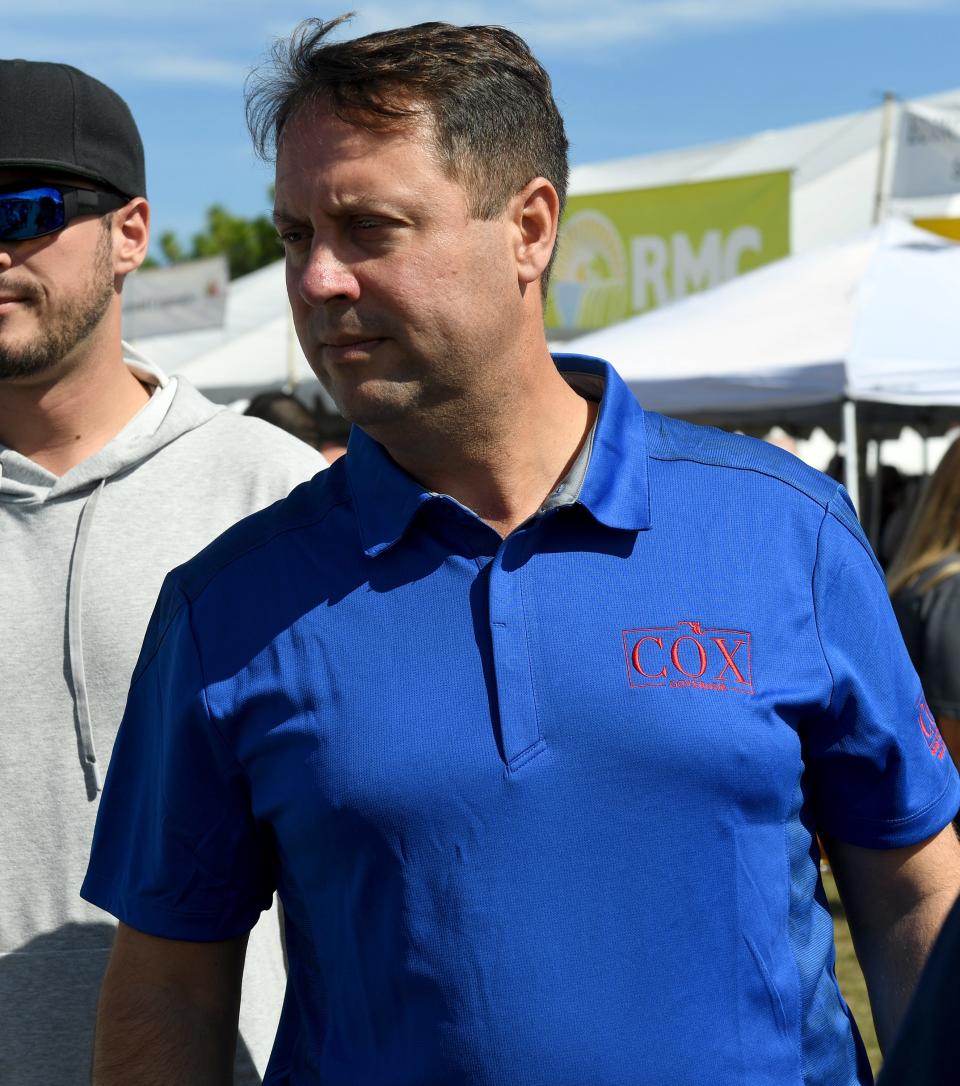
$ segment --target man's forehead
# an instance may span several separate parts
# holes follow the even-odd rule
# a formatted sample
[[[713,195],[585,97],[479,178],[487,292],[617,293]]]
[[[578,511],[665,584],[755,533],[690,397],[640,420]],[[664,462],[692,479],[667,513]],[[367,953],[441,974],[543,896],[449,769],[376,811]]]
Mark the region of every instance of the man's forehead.
[[[342,106],[336,106],[322,96],[304,101],[293,108],[284,125],[285,130],[296,124],[311,124],[333,121],[348,127],[385,134],[390,133],[414,132],[425,127],[432,128],[434,120],[433,110],[429,103],[408,97],[400,97],[386,105],[383,113],[371,108]]]
[[[432,150],[435,144],[433,119],[429,111],[418,107],[408,116],[388,118],[366,113],[343,117],[322,103],[313,102],[301,105],[286,123],[278,144],[277,157],[278,170],[282,160],[293,162],[311,151],[324,150],[334,157],[349,157],[369,152],[370,148],[376,146],[412,144]]]
[[[345,121],[325,109],[302,107],[286,127],[277,153],[275,181],[276,204],[278,212],[301,200],[308,193],[322,193],[335,198],[338,204],[361,203],[371,198],[381,202],[394,198],[404,205],[413,197],[450,179],[433,138],[431,122],[417,117],[386,130],[372,129]]]

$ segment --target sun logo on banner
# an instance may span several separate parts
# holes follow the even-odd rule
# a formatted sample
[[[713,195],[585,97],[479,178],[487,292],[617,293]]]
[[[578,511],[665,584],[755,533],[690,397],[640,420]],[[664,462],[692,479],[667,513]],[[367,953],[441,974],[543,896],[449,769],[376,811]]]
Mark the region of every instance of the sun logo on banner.
[[[574,214],[563,224],[557,256],[551,278],[551,296],[562,328],[599,328],[623,319],[629,314],[627,253],[619,233],[607,216],[593,210],[585,210]]]

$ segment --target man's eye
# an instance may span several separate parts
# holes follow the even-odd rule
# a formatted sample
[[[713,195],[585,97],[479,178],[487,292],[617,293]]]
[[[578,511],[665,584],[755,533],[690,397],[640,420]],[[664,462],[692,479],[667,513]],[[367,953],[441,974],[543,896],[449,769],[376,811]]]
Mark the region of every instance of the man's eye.
[[[284,246],[295,245],[304,239],[306,235],[304,231],[297,229],[286,229],[278,231],[277,239],[280,244]]]

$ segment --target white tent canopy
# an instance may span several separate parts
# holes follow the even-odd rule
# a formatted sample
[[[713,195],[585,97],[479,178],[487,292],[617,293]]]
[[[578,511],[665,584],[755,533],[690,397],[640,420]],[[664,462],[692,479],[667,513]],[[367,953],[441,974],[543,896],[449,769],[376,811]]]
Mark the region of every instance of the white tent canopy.
[[[960,246],[903,222],[891,221],[861,236],[805,255],[786,258],[676,304],[569,341],[566,350],[609,358],[648,408],[690,417],[721,417],[735,422],[757,414],[776,422],[778,413],[851,400],[922,407],[960,406]]]
[[[892,220],[866,234],[816,252],[783,259],[699,295],[571,341],[564,349],[610,359],[646,408],[725,425],[762,428],[794,422],[819,423],[837,434],[842,422],[847,458],[847,483],[856,501],[857,485],[856,403],[863,404],[877,433],[883,421],[914,424],[922,419],[924,428],[944,430],[960,418],[960,246],[908,224]]]
[[[730,141],[579,166],[571,171],[570,194],[577,195],[618,191],[720,179],[783,170],[792,170],[791,203],[791,252],[799,255],[866,230],[873,224],[879,176],[884,110],[879,108],[786,128],[766,131]],[[887,212],[911,218],[960,217],[960,196],[942,197],[884,202]],[[960,110],[960,88],[915,100],[931,108]],[[886,168],[884,190],[888,187],[891,171]],[[895,105],[894,129],[900,105]],[[891,131],[891,148],[896,141]]]

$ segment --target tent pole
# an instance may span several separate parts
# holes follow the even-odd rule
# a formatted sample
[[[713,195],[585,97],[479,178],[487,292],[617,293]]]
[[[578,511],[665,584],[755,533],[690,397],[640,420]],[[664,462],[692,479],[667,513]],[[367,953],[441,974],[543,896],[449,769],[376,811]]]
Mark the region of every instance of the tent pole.
[[[870,474],[870,510],[868,539],[875,552],[879,549],[881,526],[882,482],[881,457],[881,443],[879,439],[874,439],[869,442],[868,461],[868,474]]]
[[[856,409],[856,405],[854,401],[848,399],[843,401],[843,425],[845,486],[858,516],[860,512],[859,476],[858,443]]]
[[[878,168],[873,214],[873,225],[878,225],[881,221],[884,208],[886,171],[886,165],[888,157],[894,107],[896,96],[892,91],[886,91],[884,95]]]
[[[292,393],[296,390],[299,379],[297,370],[296,347],[296,332],[293,318],[292,309],[288,304],[287,313],[286,358],[287,379],[285,390]]]

